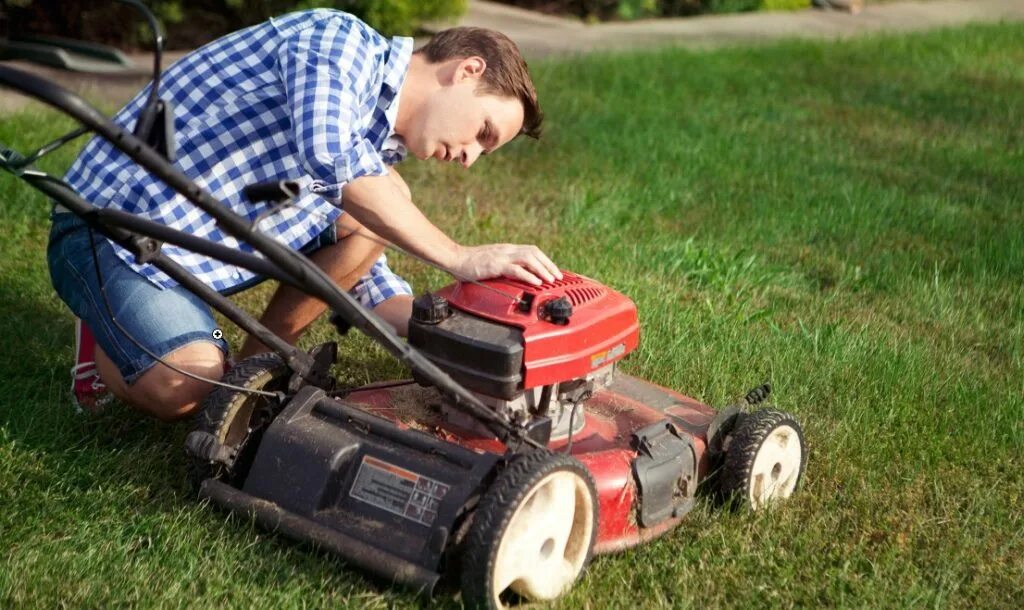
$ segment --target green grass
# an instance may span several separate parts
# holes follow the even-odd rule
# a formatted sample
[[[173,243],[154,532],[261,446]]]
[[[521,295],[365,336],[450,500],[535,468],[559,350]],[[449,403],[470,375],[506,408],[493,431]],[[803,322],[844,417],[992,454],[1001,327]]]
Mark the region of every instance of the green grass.
[[[624,364],[627,371],[720,406],[766,378],[775,384],[774,401],[804,421],[811,453],[802,492],[781,510],[755,515],[725,513],[703,502],[678,529],[657,543],[597,562],[558,607],[708,606],[1017,607],[1024,596],[1024,482],[1020,463],[1024,440],[1024,72],[1024,25],[1002,25],[831,44],[797,43],[710,52],[667,51],[547,62],[534,66],[549,124],[545,143],[517,142],[472,170],[411,163],[403,171],[428,214],[460,240],[537,242],[562,266],[599,279],[636,299],[642,320],[642,346]],[[296,547],[247,523],[193,503],[186,492],[181,446],[186,428],[154,423],[121,408],[93,420],[72,415],[65,397],[72,319],[52,293],[45,268],[46,204],[9,176],[0,180],[5,237],[0,242],[0,297],[3,385],[0,410],[0,606],[388,607],[418,605],[417,599],[373,585],[332,558]],[[48,114],[25,112],[0,121],[0,139],[25,149],[70,126]],[[354,382],[401,374],[400,368],[359,338],[347,342],[340,371]],[[396,255],[393,263],[421,289],[442,285],[442,276]],[[270,288],[265,287],[240,301],[255,311]],[[319,322],[306,343],[329,339],[328,326]],[[46,165],[55,170],[70,162],[70,152]]]

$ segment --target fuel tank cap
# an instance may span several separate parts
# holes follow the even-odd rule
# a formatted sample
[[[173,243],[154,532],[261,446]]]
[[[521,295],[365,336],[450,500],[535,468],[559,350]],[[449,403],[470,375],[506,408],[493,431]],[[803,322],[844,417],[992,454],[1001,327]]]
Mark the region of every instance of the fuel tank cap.
[[[548,320],[554,324],[563,325],[568,324],[569,320],[572,315],[573,311],[572,305],[568,298],[564,297],[548,300],[542,305],[541,312],[541,317]]]
[[[429,293],[425,293],[413,301],[412,310],[412,317],[414,321],[425,324],[436,324],[442,322],[450,316],[450,310],[448,302],[444,297]]]

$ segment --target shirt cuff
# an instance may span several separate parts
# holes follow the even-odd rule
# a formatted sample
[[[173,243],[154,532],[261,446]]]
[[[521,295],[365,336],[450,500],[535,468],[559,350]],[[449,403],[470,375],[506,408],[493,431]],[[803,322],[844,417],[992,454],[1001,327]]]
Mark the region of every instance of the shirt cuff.
[[[361,282],[353,289],[354,295],[363,306],[372,309],[384,302],[396,296],[413,294],[410,285],[402,277],[392,274],[365,276]]]
[[[340,201],[342,186],[358,178],[365,176],[380,176],[388,174],[387,166],[374,146],[365,139],[360,139],[334,160],[336,182],[332,184],[318,179],[313,180],[310,184],[310,190],[324,198],[333,201]]]

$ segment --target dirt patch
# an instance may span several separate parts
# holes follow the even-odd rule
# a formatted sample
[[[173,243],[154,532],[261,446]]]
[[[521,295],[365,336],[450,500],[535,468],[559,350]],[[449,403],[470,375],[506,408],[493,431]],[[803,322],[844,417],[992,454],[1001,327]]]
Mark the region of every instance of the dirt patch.
[[[358,395],[352,396],[349,400],[366,410],[400,423],[414,429],[431,432],[442,423],[440,412],[442,397],[435,387],[424,388],[415,383],[410,384],[379,391],[387,397],[377,398],[371,402]]]
[[[630,412],[632,409],[626,401],[616,399],[614,396],[608,395],[596,397],[584,403],[586,413],[592,413],[606,418],[613,419],[620,414]]]

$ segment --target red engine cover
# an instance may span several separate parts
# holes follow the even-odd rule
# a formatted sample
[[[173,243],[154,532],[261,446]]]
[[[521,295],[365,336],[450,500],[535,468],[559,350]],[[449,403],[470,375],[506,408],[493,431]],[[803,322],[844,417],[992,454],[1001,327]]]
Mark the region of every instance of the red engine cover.
[[[440,290],[438,294],[448,299],[450,305],[464,312],[496,322],[520,328],[524,338],[524,390],[577,378],[620,359],[638,347],[639,327],[636,306],[628,297],[589,278],[563,271],[563,279],[536,287],[514,280],[503,278],[484,281],[486,287],[466,282],[458,282]],[[559,325],[541,317],[543,304],[560,297],[566,297],[572,305],[573,312],[567,324]],[[525,300],[529,303],[528,309],[518,304]]]

